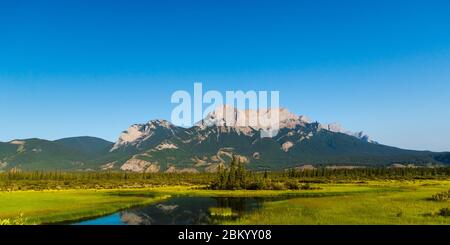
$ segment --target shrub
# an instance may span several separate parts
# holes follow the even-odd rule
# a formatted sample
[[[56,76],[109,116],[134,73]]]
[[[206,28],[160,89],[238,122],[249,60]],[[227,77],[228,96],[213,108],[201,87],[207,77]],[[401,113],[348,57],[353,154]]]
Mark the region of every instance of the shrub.
[[[271,183],[271,188],[269,189],[276,190],[285,190],[286,188],[286,187],[283,183],[279,182],[274,182],[276,183]]]
[[[251,182],[247,187],[248,190],[262,190],[266,189],[266,185],[267,186],[265,182],[263,181],[253,181],[255,182]]]
[[[438,213],[439,216],[448,217],[450,217],[450,208],[442,208]]]
[[[446,192],[440,193],[433,195],[431,199],[434,201],[441,201],[441,202],[449,200],[449,198],[450,190]]]
[[[302,190],[311,190],[315,189],[313,188],[307,183],[308,184],[304,184],[299,188]]]
[[[286,181],[285,184],[287,188],[287,189],[292,190],[299,190],[301,188],[298,182],[294,181]]]

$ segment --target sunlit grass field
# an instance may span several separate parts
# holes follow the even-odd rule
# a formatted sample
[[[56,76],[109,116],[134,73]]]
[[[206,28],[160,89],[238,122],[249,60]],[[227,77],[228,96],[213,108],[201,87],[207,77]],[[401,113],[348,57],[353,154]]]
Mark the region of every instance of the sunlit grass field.
[[[126,190],[119,190],[123,195],[116,195],[117,191],[111,190],[94,190],[69,190],[47,191],[26,191],[0,192],[0,224],[40,224],[64,222],[105,215],[127,208],[134,206],[149,204],[167,197],[167,196],[152,197],[148,196],[124,195],[129,192]]]
[[[22,191],[0,192],[0,224],[42,224],[66,222],[110,214],[130,207],[150,204],[174,196],[184,195],[189,196],[216,197],[268,197],[285,196],[290,198],[280,201],[268,201],[262,204],[262,207],[236,220],[224,222],[227,224],[343,224],[450,224],[450,218],[437,215],[440,209],[450,207],[450,201],[435,201],[431,200],[432,195],[450,190],[450,180],[390,181],[384,180],[359,183],[333,184],[312,184],[319,189],[307,190],[207,190],[199,186],[164,186],[149,188],[98,190],[93,189],[77,190],[33,191]]]
[[[430,200],[431,195],[444,191],[448,191],[450,187],[448,181],[427,182],[421,181],[414,183],[411,182],[407,183],[389,182],[383,183],[372,183],[371,185],[383,188],[390,186],[395,187],[395,191],[359,193],[355,195],[350,195],[328,196],[316,198],[295,198],[287,200],[264,203],[261,209],[243,217],[237,221],[230,222],[227,224],[294,224],[317,225],[350,225],[354,224],[371,225],[385,225],[440,224],[450,224],[450,218],[437,215],[440,209],[450,207],[450,201],[439,202]],[[355,187],[347,186],[348,190]]]

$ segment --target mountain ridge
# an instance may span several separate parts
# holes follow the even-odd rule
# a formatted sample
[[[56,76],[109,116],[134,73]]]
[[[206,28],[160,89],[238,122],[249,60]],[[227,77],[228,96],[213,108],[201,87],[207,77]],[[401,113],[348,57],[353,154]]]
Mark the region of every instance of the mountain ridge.
[[[37,139],[14,140],[9,142],[0,142],[0,171],[7,171],[13,168],[28,170],[66,170],[83,171],[116,170],[140,172],[215,172],[219,167],[228,165],[234,155],[239,155],[251,170],[280,170],[308,165],[319,166],[339,165],[344,166],[389,166],[395,164],[413,165],[421,166],[450,164],[449,152],[442,153],[423,151],[406,150],[377,143],[362,132],[351,132],[344,130],[339,124],[324,124],[313,122],[305,116],[298,116],[285,109],[261,109],[257,111],[266,115],[279,114],[278,134],[273,137],[266,137],[265,130],[274,130],[257,124],[251,125],[242,125],[237,122],[256,120],[251,118],[255,111],[244,110],[223,106],[224,110],[217,109],[207,114],[205,118],[188,128],[178,127],[165,120],[159,119],[140,124],[134,124],[120,134],[116,142],[110,142],[99,138],[86,136],[65,138],[53,141]],[[226,117],[225,110],[230,110],[232,117]]]
[[[177,167],[184,171],[211,171],[228,162],[233,154],[240,155],[248,164],[249,168],[259,170],[277,170],[305,165],[341,165],[386,166],[397,163],[425,165],[443,163],[434,157],[435,153],[427,151],[413,151],[382,145],[372,140],[366,135],[361,132],[352,132],[346,131],[336,124],[321,124],[317,122],[313,122],[304,116],[298,116],[283,108],[279,109],[280,120],[279,124],[280,128],[278,135],[272,138],[262,137],[262,127],[258,125],[247,126],[238,124],[237,121],[248,121],[251,110],[241,110],[223,105],[222,110],[217,109],[208,113],[206,117],[189,128],[179,128],[166,121],[165,128],[176,128],[177,132],[145,149],[137,150],[126,162],[115,162],[123,166],[122,170],[147,171],[175,171]],[[225,121],[227,109],[232,116]],[[262,109],[263,113],[270,114],[274,112]],[[244,120],[240,117],[248,117]]]

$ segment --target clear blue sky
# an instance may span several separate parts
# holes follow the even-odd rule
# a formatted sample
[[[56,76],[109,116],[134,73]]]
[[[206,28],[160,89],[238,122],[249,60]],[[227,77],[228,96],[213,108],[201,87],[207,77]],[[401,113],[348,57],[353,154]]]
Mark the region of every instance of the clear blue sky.
[[[0,2],[0,141],[34,137],[53,139],[70,136],[89,135],[115,140],[120,132],[132,124],[159,118],[170,119],[171,108],[170,97],[173,91],[181,89],[192,90],[194,81],[204,82],[205,89],[228,90],[280,90],[281,104],[296,113],[306,115],[323,123],[338,122],[351,131],[362,130],[381,143],[405,148],[444,151],[450,148],[450,1],[388,1],[378,0],[368,1],[350,0],[332,1],[182,1],[33,1],[7,0]]]

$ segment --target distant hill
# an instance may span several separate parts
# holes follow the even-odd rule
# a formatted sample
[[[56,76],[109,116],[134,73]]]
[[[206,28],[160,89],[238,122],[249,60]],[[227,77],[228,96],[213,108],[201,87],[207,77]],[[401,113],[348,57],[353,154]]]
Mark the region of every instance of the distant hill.
[[[75,170],[79,171],[94,170],[117,170],[141,172],[214,172],[221,166],[226,166],[234,155],[240,155],[242,161],[247,162],[247,168],[255,170],[280,170],[308,165],[317,166],[390,166],[396,164],[425,166],[450,164],[450,153],[406,150],[380,144],[371,140],[368,136],[361,132],[348,132],[337,124],[326,125],[310,121],[306,116],[297,116],[284,109],[279,110],[280,119],[279,123],[280,129],[275,137],[262,137],[264,130],[262,126],[240,126],[236,123],[243,118],[253,114],[248,111],[238,110],[234,108],[224,108],[232,112],[232,120],[225,120],[225,114],[219,109],[212,112],[204,119],[193,127],[187,128],[178,127],[165,120],[155,120],[142,124],[135,124],[121,133],[118,140],[114,143],[94,137],[74,137],[51,141],[36,139],[17,140],[0,143],[0,171],[6,171],[12,168],[27,170]],[[274,111],[266,110],[259,113],[274,113]]]
[[[0,143],[0,167],[6,170],[14,167],[25,170],[79,170],[87,168],[85,165],[88,160],[107,153],[113,143],[98,138],[90,137],[75,137],[55,141],[51,141],[39,139],[32,139],[16,140],[6,143]]]
[[[86,136],[76,137],[65,138],[54,141],[56,143],[71,149],[87,155],[93,156],[100,156],[106,154],[112,147],[114,143],[99,138]]]
[[[450,153],[442,153],[444,154],[439,154],[434,156],[434,158],[435,160],[443,163],[450,164]]]

